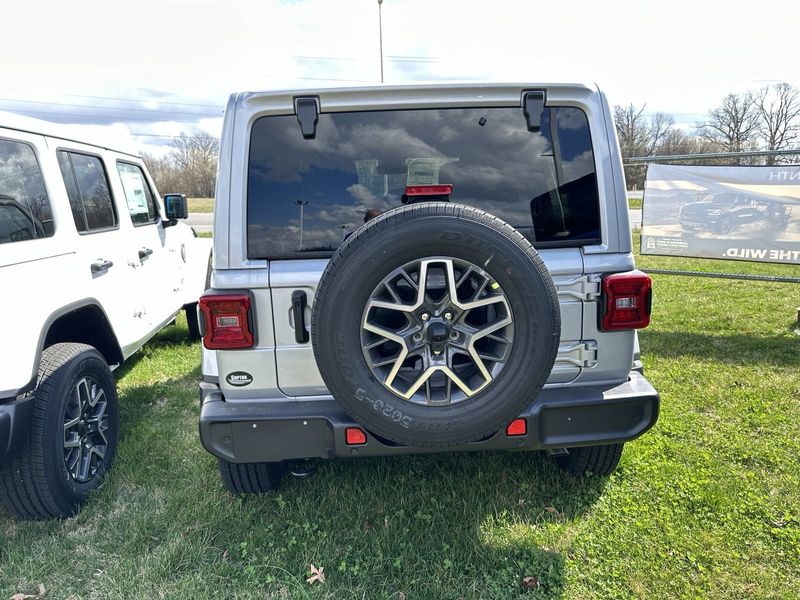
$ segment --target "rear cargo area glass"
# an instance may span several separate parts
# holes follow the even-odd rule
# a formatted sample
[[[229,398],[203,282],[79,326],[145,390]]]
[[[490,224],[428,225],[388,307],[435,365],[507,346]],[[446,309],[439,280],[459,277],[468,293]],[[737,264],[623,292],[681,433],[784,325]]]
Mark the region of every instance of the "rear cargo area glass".
[[[516,228],[537,247],[586,245],[600,242],[599,202],[591,139],[586,115],[576,107],[545,108],[540,131],[529,132],[521,107],[501,108],[460,108],[357,112],[320,114],[315,139],[304,139],[295,115],[261,117],[253,123],[250,146],[247,197],[248,258],[278,258],[328,256],[361,225],[383,212],[403,205],[405,186],[453,184],[452,201],[477,207],[496,215]]]

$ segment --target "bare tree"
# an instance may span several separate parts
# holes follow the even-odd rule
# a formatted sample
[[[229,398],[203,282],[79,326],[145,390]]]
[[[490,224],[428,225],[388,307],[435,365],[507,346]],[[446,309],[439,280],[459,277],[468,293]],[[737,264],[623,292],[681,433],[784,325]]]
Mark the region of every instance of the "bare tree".
[[[190,135],[181,132],[170,145],[172,149],[166,156],[160,158],[150,155],[142,156],[149,171],[161,193],[184,193],[192,197],[212,197],[214,193],[219,147],[219,139],[205,133]]]
[[[757,92],[755,96],[756,107],[760,118],[758,130],[767,150],[782,150],[790,146],[800,136],[800,92],[786,82],[764,87]],[[766,164],[770,165],[775,164],[776,157],[770,156],[766,160]]]
[[[189,136],[181,132],[181,135],[175,138],[171,145],[173,149],[169,154],[184,179],[183,183],[188,195],[203,197],[210,197],[214,195],[214,190],[217,162],[219,154],[219,139],[205,133]]]
[[[709,111],[709,116],[706,121],[698,124],[698,134],[713,146],[727,152],[741,152],[756,149],[759,132],[759,114],[755,96],[750,92],[742,94],[728,94],[719,106]],[[742,159],[737,158],[736,163],[741,165]]]
[[[646,118],[644,114],[645,106],[637,108],[632,103],[624,107],[618,105],[614,107],[615,126],[619,140],[622,156],[626,158],[633,156],[644,154],[648,143],[648,130],[649,126]]]
[[[615,121],[622,157],[627,158],[638,156],[650,156],[656,154],[664,154],[663,148],[665,143],[671,139],[676,130],[673,116],[668,113],[658,112],[649,117],[644,113],[646,105],[639,108],[632,104],[625,106],[614,106]],[[627,165],[625,171],[627,184],[639,187],[643,186],[646,169],[643,165]]]

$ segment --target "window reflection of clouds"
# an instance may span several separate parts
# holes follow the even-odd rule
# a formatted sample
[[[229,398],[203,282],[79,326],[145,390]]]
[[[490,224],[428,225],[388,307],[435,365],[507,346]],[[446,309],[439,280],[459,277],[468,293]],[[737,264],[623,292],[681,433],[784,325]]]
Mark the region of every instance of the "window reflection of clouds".
[[[531,228],[531,202],[556,188],[556,172],[550,135],[550,113],[556,114],[561,157],[560,184],[564,186],[594,172],[594,165],[586,118],[582,111],[572,108],[546,109],[540,133],[528,132],[520,108],[483,108],[320,114],[316,139],[303,140],[295,116],[264,117],[253,125],[248,193],[249,253],[252,257],[298,251],[301,200],[308,203],[303,206],[303,251],[333,249],[350,233],[363,224],[364,213],[369,209],[386,210],[400,205],[400,199],[410,171],[432,174],[430,183],[453,183],[453,201],[474,205],[496,215],[521,229]],[[596,217],[589,215],[579,227],[599,229]],[[588,237],[573,224],[569,231]],[[596,183],[590,200],[596,204]],[[487,120],[483,126],[478,123],[482,116]]]

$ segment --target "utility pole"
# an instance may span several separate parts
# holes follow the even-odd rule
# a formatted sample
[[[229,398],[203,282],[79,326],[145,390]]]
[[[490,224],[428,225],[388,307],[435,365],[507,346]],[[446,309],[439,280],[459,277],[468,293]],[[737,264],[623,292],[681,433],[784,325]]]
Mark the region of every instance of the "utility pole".
[[[379,38],[380,60],[381,83],[384,83],[384,68],[383,63],[382,40],[382,6],[383,0],[377,0],[379,9]]]
[[[304,207],[310,203],[301,199],[299,199],[294,202],[300,209],[300,220],[299,243],[299,250],[302,250],[303,246],[304,215]]]

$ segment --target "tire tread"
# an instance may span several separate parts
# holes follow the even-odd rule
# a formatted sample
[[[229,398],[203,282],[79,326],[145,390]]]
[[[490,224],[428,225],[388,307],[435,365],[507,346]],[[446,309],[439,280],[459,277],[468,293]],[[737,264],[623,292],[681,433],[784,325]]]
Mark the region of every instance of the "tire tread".
[[[248,463],[238,464],[219,459],[218,464],[224,486],[231,494],[261,494],[273,492],[278,488],[284,473],[284,463]]]
[[[38,371],[33,413],[29,438],[26,446],[10,460],[0,465],[0,498],[12,515],[25,519],[43,519],[59,517],[72,512],[74,507],[60,499],[54,492],[45,472],[46,420],[50,404],[44,400],[49,397],[50,391],[57,387],[61,379],[58,370],[81,353],[88,350],[95,351],[92,346],[76,343],[57,343],[44,350]]]
[[[556,457],[555,462],[563,470],[575,476],[580,476],[590,473],[600,476],[609,476],[619,464],[624,446],[623,442],[618,444],[600,445],[575,448],[571,448],[568,455]]]

